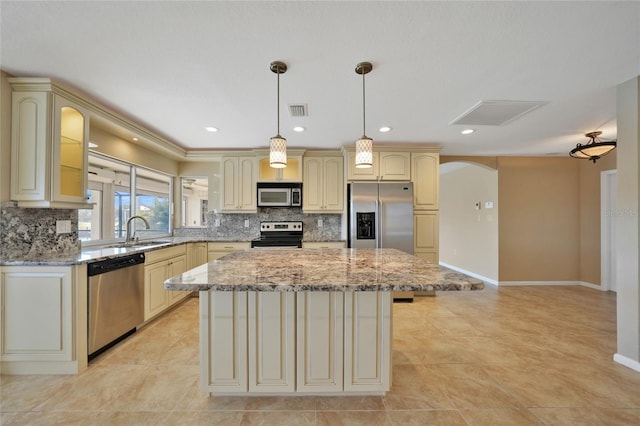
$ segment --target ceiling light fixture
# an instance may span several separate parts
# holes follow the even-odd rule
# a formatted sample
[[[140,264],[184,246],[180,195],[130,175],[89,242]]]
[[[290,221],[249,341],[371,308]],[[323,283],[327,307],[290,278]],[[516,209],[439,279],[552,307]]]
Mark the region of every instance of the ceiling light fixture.
[[[355,157],[355,168],[368,168],[372,167],[373,158],[372,151],[372,139],[366,136],[366,124],[365,101],[365,74],[369,73],[372,69],[372,64],[368,62],[362,62],[357,64],[355,71],[357,74],[362,75],[362,80],[363,120],[363,136],[357,140],[355,146],[356,150]]]
[[[305,127],[301,126],[297,126],[292,129],[296,132],[303,132],[307,129]]]
[[[218,132],[219,130],[218,128],[210,126],[206,127],[205,126],[205,130],[209,132]]]
[[[576,147],[570,151],[570,156],[574,158],[591,160],[594,163],[603,156],[607,154],[617,147],[617,140],[607,141],[602,141],[597,137],[603,133],[600,131],[585,133],[585,137],[590,139],[588,143],[584,145],[578,143]]]
[[[270,64],[271,71],[277,74],[277,134],[270,139],[270,166],[273,168],[285,168],[287,165],[286,139],[281,136],[279,131],[280,117],[279,107],[280,101],[279,79],[280,75],[286,73],[287,67],[285,63],[279,61],[275,61]]]
[[[461,134],[466,135],[474,133],[476,131],[473,129],[465,129],[461,131]]]
[[[384,133],[388,132],[392,130],[391,127],[387,126],[384,126],[379,129],[380,132]]]
[[[140,140],[136,137],[133,137],[132,139],[133,141],[137,141]]]

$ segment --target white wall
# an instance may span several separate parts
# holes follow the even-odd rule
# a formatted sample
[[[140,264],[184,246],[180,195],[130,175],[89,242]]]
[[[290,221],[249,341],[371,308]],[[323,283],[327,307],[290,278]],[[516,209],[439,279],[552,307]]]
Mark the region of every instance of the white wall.
[[[440,165],[440,262],[459,268],[486,278],[494,282],[498,282],[498,171],[467,163],[454,162]],[[485,208],[485,202],[493,202],[493,208]],[[479,211],[474,205],[478,202],[482,204]]]
[[[640,157],[640,77],[636,77],[617,86],[617,126],[618,146],[617,165],[618,169],[617,182],[616,224],[617,290],[617,352],[613,359],[640,372],[640,271],[639,267],[640,253],[639,249],[640,235],[639,209],[640,205],[640,175],[639,171]]]

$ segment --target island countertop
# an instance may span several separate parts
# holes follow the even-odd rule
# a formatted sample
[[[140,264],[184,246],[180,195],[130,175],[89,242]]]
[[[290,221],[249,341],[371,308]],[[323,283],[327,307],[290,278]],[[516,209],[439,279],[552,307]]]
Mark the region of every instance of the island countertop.
[[[253,249],[235,252],[166,280],[164,286],[168,290],[211,291],[434,291],[480,290],[485,287],[482,281],[395,249],[292,249],[262,250]]]

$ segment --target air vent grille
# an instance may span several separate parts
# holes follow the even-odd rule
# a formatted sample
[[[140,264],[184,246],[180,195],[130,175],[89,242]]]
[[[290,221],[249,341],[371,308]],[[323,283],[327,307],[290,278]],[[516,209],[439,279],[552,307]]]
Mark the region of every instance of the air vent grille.
[[[290,116],[293,117],[304,117],[308,116],[307,104],[290,104],[288,105]]]
[[[536,109],[546,104],[546,102],[534,101],[508,101],[493,100],[489,101],[480,101],[449,124],[454,125],[486,125],[501,126],[511,122]]]

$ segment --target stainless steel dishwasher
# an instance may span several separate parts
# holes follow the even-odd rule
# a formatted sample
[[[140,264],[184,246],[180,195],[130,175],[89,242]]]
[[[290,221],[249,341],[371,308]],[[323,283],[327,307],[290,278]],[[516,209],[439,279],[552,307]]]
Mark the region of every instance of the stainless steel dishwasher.
[[[88,348],[89,360],[136,331],[136,327],[144,322],[144,270],[143,266],[145,259],[144,253],[133,254],[87,264],[88,278]]]

